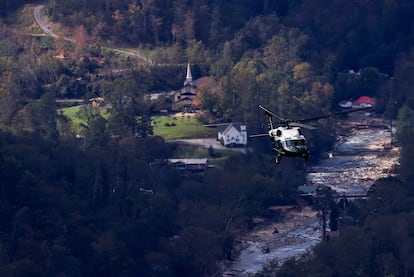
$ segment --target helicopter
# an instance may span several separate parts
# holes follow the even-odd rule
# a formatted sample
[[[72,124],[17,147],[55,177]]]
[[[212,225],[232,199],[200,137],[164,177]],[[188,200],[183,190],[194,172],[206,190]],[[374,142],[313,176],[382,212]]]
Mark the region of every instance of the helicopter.
[[[331,118],[335,117],[337,115],[346,114],[371,109],[373,106],[358,108],[337,112],[335,112],[319,116],[304,119],[294,120],[281,118],[277,116],[269,109],[259,104],[259,108],[264,111],[264,115],[267,119],[268,133],[251,135],[248,137],[252,138],[269,136],[273,144],[273,151],[275,154],[275,163],[278,165],[283,157],[302,157],[305,161],[309,161],[310,153],[305,137],[301,129],[302,128],[310,130],[315,130],[315,127],[304,123],[312,121],[316,121],[320,119]],[[281,125],[276,128],[275,124]]]

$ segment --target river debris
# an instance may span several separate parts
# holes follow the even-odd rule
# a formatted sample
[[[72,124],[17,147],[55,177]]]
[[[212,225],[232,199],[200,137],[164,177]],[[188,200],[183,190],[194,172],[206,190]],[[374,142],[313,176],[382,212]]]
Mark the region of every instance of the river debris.
[[[390,125],[380,118],[368,117],[360,117],[354,116],[340,123],[340,132],[337,143],[330,159],[323,160],[317,165],[309,169],[307,177],[308,183],[317,186],[322,185],[329,186],[338,193],[366,193],[371,185],[373,185],[376,180],[390,176],[395,173],[395,167],[398,166],[399,152],[399,148],[392,143],[393,139]]]
[[[378,179],[393,175],[395,167],[398,166],[399,149],[393,145],[393,141],[391,124],[380,118],[361,116],[349,116],[347,120],[339,121],[340,129],[337,144],[331,154],[317,165],[309,169],[307,181],[310,186],[326,185],[339,193],[355,193],[366,194],[372,184]],[[254,230],[239,239],[239,254],[237,260],[226,264],[221,276],[248,276],[262,270],[267,264],[276,262],[280,264],[287,260],[308,253],[321,239],[321,230],[317,212],[308,207],[300,209],[290,209],[286,213],[284,219],[280,222],[260,225]]]
[[[316,211],[312,210],[310,206],[306,206],[301,209],[291,209],[285,214],[284,219],[279,222],[266,225],[259,225],[254,231],[247,234],[238,240],[238,246],[239,254],[236,262],[227,264],[222,276],[248,276],[261,270],[265,264],[272,261],[276,261],[282,263],[291,257],[303,254],[320,241],[321,237],[321,231]]]

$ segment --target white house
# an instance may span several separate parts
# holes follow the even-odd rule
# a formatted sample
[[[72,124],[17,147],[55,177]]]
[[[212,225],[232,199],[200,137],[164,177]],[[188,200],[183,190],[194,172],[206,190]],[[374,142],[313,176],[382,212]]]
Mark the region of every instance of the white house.
[[[228,124],[222,124],[217,126],[217,140],[221,142],[224,146],[243,146],[247,145],[247,133],[246,126],[239,123],[230,123]]]
[[[343,108],[352,108],[352,101],[350,100],[344,100],[339,102],[339,106]]]

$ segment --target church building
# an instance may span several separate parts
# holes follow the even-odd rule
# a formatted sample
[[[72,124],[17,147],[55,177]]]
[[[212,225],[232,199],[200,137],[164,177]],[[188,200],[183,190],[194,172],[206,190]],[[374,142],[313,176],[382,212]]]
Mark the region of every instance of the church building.
[[[184,82],[184,84],[182,88],[174,94],[173,105],[173,109],[178,110],[186,108],[190,109],[190,110],[194,108],[193,102],[196,97],[197,93],[197,89],[196,85],[193,80],[190,65],[190,63],[188,63],[187,68],[186,78]]]

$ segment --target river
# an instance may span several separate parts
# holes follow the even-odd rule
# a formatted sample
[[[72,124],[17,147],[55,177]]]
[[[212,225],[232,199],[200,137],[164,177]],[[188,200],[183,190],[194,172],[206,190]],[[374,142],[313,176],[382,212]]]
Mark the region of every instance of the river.
[[[339,193],[354,194],[365,194],[369,188],[377,179],[393,175],[393,168],[398,164],[399,150],[392,145],[392,129],[389,123],[380,118],[373,117],[358,113],[349,115],[347,119],[336,121],[340,126],[338,140],[333,150],[326,159],[321,160],[317,165],[308,168],[307,181],[308,185],[327,185]],[[290,258],[305,254],[321,240],[321,228],[317,213],[309,207],[294,208],[287,212],[285,218],[282,222],[272,223],[260,227],[241,238],[239,243],[240,253],[236,260],[225,265],[222,276],[248,276],[258,272],[271,262],[281,263]]]

